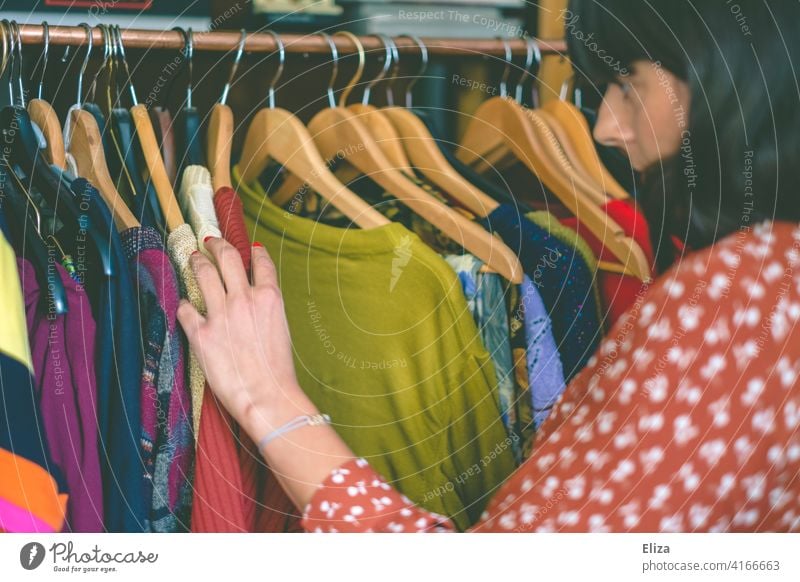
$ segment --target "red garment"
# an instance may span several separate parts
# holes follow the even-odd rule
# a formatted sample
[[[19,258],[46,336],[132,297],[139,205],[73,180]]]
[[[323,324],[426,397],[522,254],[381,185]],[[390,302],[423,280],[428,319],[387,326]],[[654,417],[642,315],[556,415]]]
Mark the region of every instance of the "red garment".
[[[634,277],[602,271],[598,271],[598,287],[607,316],[606,327],[613,325],[634,303],[643,290],[643,283]],[[620,200],[612,200],[603,206],[603,210],[622,228],[628,237],[632,238],[639,244],[651,265],[655,260],[647,221],[632,203]],[[575,230],[588,244],[598,259],[610,262],[620,262],[611,252],[605,249],[600,241],[575,217],[561,219],[562,224]]]
[[[262,459],[257,447],[232,419],[206,386],[201,417],[196,460],[195,491],[192,518],[192,532],[280,532],[301,530],[300,519],[294,506]],[[246,269],[250,271],[251,247],[245,224],[241,201],[231,188],[220,188],[213,199],[221,233],[225,239],[238,249]]]
[[[571,532],[723,532],[800,531],[800,227],[793,223],[767,223],[735,233],[706,250],[691,254],[652,284],[641,300],[616,324],[586,368],[574,379],[537,436],[534,453],[499,490],[472,531]],[[353,460],[333,472],[317,491],[304,515],[304,526],[311,531],[452,531],[452,522],[414,506],[361,460]]]
[[[232,188],[222,187],[214,194],[214,204],[219,226],[224,238],[239,251],[247,271],[250,272],[251,250],[250,239],[244,221],[243,206],[241,201]]]

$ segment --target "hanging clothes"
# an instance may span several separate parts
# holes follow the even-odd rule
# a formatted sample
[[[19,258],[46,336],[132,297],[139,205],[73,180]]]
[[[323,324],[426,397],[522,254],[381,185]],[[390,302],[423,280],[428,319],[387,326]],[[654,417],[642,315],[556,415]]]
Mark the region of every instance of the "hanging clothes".
[[[480,516],[484,498],[515,468],[510,440],[501,421],[494,368],[467,308],[453,269],[400,223],[370,230],[338,229],[290,215],[270,203],[262,188],[238,183],[249,227],[275,258],[294,344],[299,382],[315,404],[331,416],[338,433],[359,454],[367,456],[408,496],[429,508],[452,517],[463,528]],[[461,476],[477,463],[481,468],[477,475]],[[494,459],[481,467],[484,456]]]
[[[185,377],[185,355],[177,323],[179,292],[177,277],[165,252],[159,233],[153,228],[129,228],[119,235],[132,277],[136,284],[145,355],[141,379],[142,447],[150,489],[147,494],[151,500],[147,528],[154,532],[166,533],[188,530],[192,492],[192,470],[194,454],[194,440],[192,436],[191,401]]]
[[[45,441],[51,457],[64,477],[69,493],[65,531],[81,533],[103,532],[104,517],[102,481],[98,448],[97,389],[94,368],[91,363],[95,352],[95,325],[86,293],[57,262],[51,263],[52,270],[47,277],[60,277],[65,289],[69,310],[64,316],[54,313],[43,298],[33,267],[27,260],[18,259],[18,266],[24,295],[28,333],[34,365],[36,395],[43,421]]]
[[[196,165],[191,165],[186,167],[182,175],[178,198],[183,215],[187,218],[196,236],[199,250],[210,257],[210,253],[205,249],[203,242],[208,237],[218,238],[222,236],[217,219],[213,199],[214,194],[209,171],[204,167]]]
[[[243,207],[242,203],[234,190],[228,187],[222,187],[214,194],[214,205],[219,227],[223,237],[237,249],[243,261],[246,271],[250,273],[251,247],[249,236],[244,222]]]
[[[8,532],[52,533],[62,531],[66,517],[68,500],[65,483],[41,437],[44,432],[43,420],[35,396],[32,359],[28,340],[24,305],[14,251],[5,237],[4,227],[0,235],[0,302],[4,315],[3,324],[0,328],[0,473],[3,477],[0,481],[0,531]]]
[[[197,240],[191,226],[184,223],[168,234],[167,241],[167,250],[176,272],[181,290],[181,297],[188,299],[193,306],[201,313],[205,313],[205,307],[203,298],[190,263],[192,253],[199,250]],[[199,426],[205,388],[205,379],[196,355],[189,350],[184,335],[182,341],[188,352],[188,382],[192,405],[192,431],[196,440],[199,433]]]
[[[517,393],[509,333],[510,326],[505,298],[505,292],[499,275],[478,273],[484,263],[472,255],[448,255],[444,257],[459,278],[468,308],[478,328],[484,346],[492,358],[497,378],[497,389],[500,405],[501,417],[509,435],[512,439],[512,450],[518,464],[521,460],[521,439],[516,411],[516,399]]]
[[[101,443],[100,456],[102,465],[106,529],[110,532],[140,532],[146,529],[149,503],[145,493],[147,486],[141,446],[141,407],[140,402],[142,363],[142,339],[133,287],[120,239],[109,211],[97,190],[84,178],[76,178],[69,187],[77,202],[88,207],[88,211],[102,232],[107,233],[116,270],[113,276],[100,275],[103,269],[98,265],[89,270],[90,275],[85,282],[97,326],[95,365],[98,391],[98,417]]]
[[[599,272],[598,285],[607,321],[607,328],[612,325],[643,295],[647,287],[642,281],[634,277],[615,273]],[[621,227],[626,235],[638,243],[650,264],[654,265],[654,255],[647,220],[636,207],[635,203],[621,200],[613,200],[602,206],[607,215]],[[600,261],[619,262],[587,228],[583,226],[577,218],[571,217],[560,220],[563,224],[575,230],[588,244]]]
[[[554,334],[567,381],[583,368],[600,341],[602,329],[596,309],[593,304],[593,275],[581,260],[575,260],[576,251],[546,231],[519,214],[517,209],[509,205],[501,205],[480,222],[488,229],[499,234],[510,248],[518,253],[525,272],[539,291],[552,321]]]

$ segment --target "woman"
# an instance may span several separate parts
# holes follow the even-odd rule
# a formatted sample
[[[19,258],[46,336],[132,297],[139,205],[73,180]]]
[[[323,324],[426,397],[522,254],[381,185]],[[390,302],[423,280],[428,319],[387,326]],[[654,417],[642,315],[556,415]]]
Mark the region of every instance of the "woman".
[[[739,0],[738,4],[665,0],[573,0],[563,15],[575,70],[604,92],[594,136],[599,142],[622,149],[645,178],[640,200],[648,216],[661,266],[668,267],[610,332],[587,368],[575,378],[539,433],[533,455],[499,490],[473,531],[800,531],[800,330],[800,205],[796,200],[800,174],[800,111],[795,63],[800,57],[800,40],[793,29],[800,20],[798,3]],[[215,394],[255,441],[297,506],[305,509],[304,526],[311,531],[451,531],[451,521],[414,506],[350,451],[299,387],[274,264],[262,246],[254,247],[251,286],[234,249],[221,239],[207,242],[219,268],[199,253],[192,260],[209,311],[205,318],[185,303],[178,314]]]

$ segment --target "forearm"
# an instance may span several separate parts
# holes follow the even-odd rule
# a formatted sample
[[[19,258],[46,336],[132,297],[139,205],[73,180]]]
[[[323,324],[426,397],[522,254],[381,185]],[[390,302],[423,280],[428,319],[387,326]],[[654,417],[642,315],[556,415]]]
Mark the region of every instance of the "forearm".
[[[330,425],[302,426],[276,438],[260,448],[261,453],[291,499],[302,512],[319,487],[335,469],[354,458],[353,452]],[[287,388],[281,401],[268,404],[255,404],[248,412],[244,427],[248,434],[257,444],[267,435],[299,416],[320,414],[318,410],[298,385]]]

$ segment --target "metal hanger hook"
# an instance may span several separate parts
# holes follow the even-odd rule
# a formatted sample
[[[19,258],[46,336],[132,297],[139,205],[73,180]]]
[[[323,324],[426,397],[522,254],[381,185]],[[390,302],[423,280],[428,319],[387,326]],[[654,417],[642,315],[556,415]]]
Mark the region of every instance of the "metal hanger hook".
[[[265,32],[271,35],[275,40],[279,56],[279,63],[278,68],[270,83],[268,90],[268,101],[270,110],[275,108],[275,86],[283,74],[285,63],[285,46],[279,34],[271,30],[266,30]]]
[[[421,63],[420,68],[414,77],[412,77],[406,87],[405,96],[405,106],[411,109],[413,100],[412,89],[428,68],[429,60],[429,55],[427,47],[419,37],[415,35],[407,34],[397,38],[407,37],[416,43],[420,51]]]
[[[36,64],[31,74],[31,81],[33,81],[33,77],[38,69],[40,61],[41,63],[42,69],[37,86],[36,99],[43,99],[43,90],[44,82],[49,55],[50,35],[49,26],[46,20],[42,22],[43,34],[43,50],[39,60]]]
[[[13,36],[10,31],[10,24],[7,19],[3,19],[0,23],[0,34],[2,34],[3,50],[2,74],[5,74],[6,68],[9,67],[8,78],[9,103],[13,105],[14,101],[13,80],[14,56],[15,49]]]
[[[222,105],[226,105],[229,92],[237,71],[240,62],[242,58],[247,37],[247,32],[245,28],[240,29],[241,36],[228,79],[223,88],[223,91],[219,103]]]
[[[87,68],[91,56],[93,40],[92,35],[92,27],[86,23],[81,23],[77,25],[84,29],[86,36],[87,50],[79,72],[77,83],[77,96],[76,105],[82,106],[82,100],[83,78]]]
[[[343,90],[339,100],[339,106],[344,107],[351,92],[358,82],[363,74],[365,63],[365,51],[363,45],[354,33],[347,31],[339,31],[333,34],[336,36],[344,36],[353,42],[357,50],[359,60],[357,69],[353,76]]]
[[[338,65],[339,61],[338,50],[335,43],[329,34],[320,31],[319,35],[326,41],[330,48],[332,61],[332,71],[326,91],[328,97],[329,107],[332,108],[336,107],[336,102],[334,90],[334,84],[338,75]]]
[[[504,47],[505,57],[505,66],[499,85],[501,97],[508,97],[507,82],[513,62],[513,54],[509,41],[503,37],[496,37],[503,42],[502,43]]]
[[[186,103],[187,108],[192,108],[193,78],[193,33],[191,28],[185,29],[181,27],[173,27],[172,31],[177,31],[182,35],[184,42],[182,53],[187,70]]]
[[[388,36],[384,34],[376,34],[375,36],[383,43],[385,52],[384,59],[384,64],[382,70],[367,84],[362,97],[362,104],[367,105],[370,97],[372,88],[386,76],[392,64],[392,52],[389,44],[390,40]]]
[[[398,74],[400,70],[400,63],[399,50],[395,41],[390,37],[386,37],[391,49],[393,58],[393,65],[389,75],[389,79],[387,82],[386,93],[387,106],[394,106],[394,90],[393,88]]]
[[[114,50],[119,52],[120,59],[125,70],[126,80],[130,92],[133,105],[135,106],[139,104],[136,94],[127,60],[122,37],[121,34],[121,29],[119,25],[113,25],[111,28]]]
[[[531,85],[531,94],[532,104],[535,108],[539,106],[539,92],[536,84],[542,61],[542,55],[538,40],[532,37],[526,37],[526,42],[533,55],[532,67],[527,65],[526,70],[526,76],[530,79]]]
[[[22,79],[24,74],[22,48],[21,32],[18,24],[14,19],[10,23],[12,34],[15,38],[16,42],[16,51],[17,55],[16,60],[18,61],[17,68],[17,81],[19,88],[19,103],[21,107],[25,107],[25,92]]]

